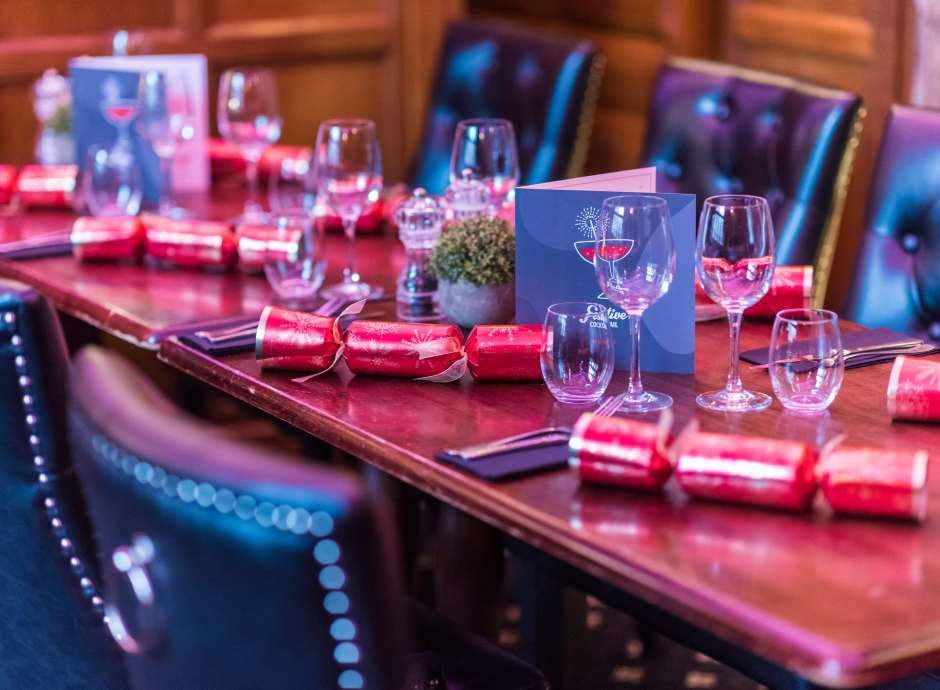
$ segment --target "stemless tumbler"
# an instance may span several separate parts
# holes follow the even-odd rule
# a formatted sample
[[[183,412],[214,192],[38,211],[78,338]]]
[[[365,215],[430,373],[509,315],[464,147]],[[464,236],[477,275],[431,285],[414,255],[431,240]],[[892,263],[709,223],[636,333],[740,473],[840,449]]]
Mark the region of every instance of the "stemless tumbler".
[[[610,329],[604,307],[595,303],[570,302],[550,305],[546,313],[540,360],[543,377],[552,395],[560,402],[571,404],[587,404],[595,402],[602,396],[612,377],[614,366],[614,352]]]
[[[143,191],[141,174],[135,158],[129,149],[118,147],[107,148],[98,146],[93,146],[88,149],[81,187],[84,203],[89,213],[97,217],[134,216],[139,212]]]
[[[286,300],[306,300],[313,297],[322,284],[325,270],[325,262],[322,257],[322,244],[310,216],[302,213],[290,215],[279,215],[274,218],[274,231],[266,246],[264,261],[265,274],[272,288],[279,297]]]
[[[772,219],[767,201],[761,197],[745,195],[720,195],[706,199],[700,216],[696,252],[696,265],[700,281],[707,295],[728,313],[731,343],[727,381],[724,389],[701,394],[695,399],[698,405],[709,410],[729,412],[759,411],[767,408],[771,402],[769,395],[744,390],[740,374],[739,353],[740,328],[744,310],[757,302],[769,289],[773,275],[775,242]]]
[[[844,369],[844,361],[838,317],[834,312],[820,309],[788,309],[777,313],[772,331],[769,361],[769,371],[774,392],[784,407],[797,412],[816,413],[825,410],[834,400],[842,384]]]

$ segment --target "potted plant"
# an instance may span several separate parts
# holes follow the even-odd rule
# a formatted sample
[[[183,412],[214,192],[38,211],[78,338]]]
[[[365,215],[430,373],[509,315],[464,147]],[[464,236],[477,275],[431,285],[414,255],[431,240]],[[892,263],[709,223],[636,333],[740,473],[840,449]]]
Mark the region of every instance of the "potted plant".
[[[457,323],[468,328],[481,323],[505,323],[512,319],[515,311],[514,279],[515,273],[515,234],[513,228],[504,220],[498,218],[474,217],[452,225],[445,231],[431,256],[431,267],[439,279],[439,299],[443,311]]]

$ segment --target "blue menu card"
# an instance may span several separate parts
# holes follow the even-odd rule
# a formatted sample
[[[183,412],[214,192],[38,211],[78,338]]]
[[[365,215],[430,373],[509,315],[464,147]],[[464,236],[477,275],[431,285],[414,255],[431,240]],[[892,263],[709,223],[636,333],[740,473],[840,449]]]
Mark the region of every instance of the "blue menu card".
[[[616,353],[617,369],[628,369],[631,346],[626,314],[601,294],[593,264],[595,234],[602,204],[605,198],[627,193],[655,193],[655,168],[641,169],[516,188],[516,322],[521,323],[543,323],[548,305],[568,301],[597,302],[605,306],[617,340]],[[694,282],[695,196],[684,194],[657,194],[668,202],[676,251],[676,271],[669,292],[647,310],[642,319],[641,340],[641,366],[644,371],[690,374],[694,372],[695,322]]]

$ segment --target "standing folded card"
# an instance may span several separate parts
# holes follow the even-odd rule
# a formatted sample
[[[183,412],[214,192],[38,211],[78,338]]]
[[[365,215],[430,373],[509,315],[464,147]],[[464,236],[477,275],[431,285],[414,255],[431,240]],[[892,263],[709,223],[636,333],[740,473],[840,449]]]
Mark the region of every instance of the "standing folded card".
[[[154,70],[164,74],[167,82],[167,109],[186,131],[186,136],[179,139],[172,158],[172,183],[175,191],[203,191],[209,188],[209,168],[206,148],[208,136],[208,83],[206,58],[202,55],[136,55],[120,57],[78,57],[69,62],[69,73],[73,98],[73,118],[78,164],[83,167],[88,148],[95,145],[111,147],[120,136],[129,139],[135,159],[142,171],[144,199],[152,204],[157,202],[162,184],[158,160],[150,144],[140,135],[136,123],[139,110],[138,95],[140,76],[147,71]]]
[[[594,248],[602,204],[605,198],[626,193],[655,193],[655,168],[640,169],[518,188],[516,194],[516,322],[542,323],[548,306],[556,302],[581,301],[599,302],[607,308],[609,321],[616,329],[617,368],[628,369],[631,345],[628,335],[627,314],[601,295],[594,269]],[[676,251],[676,271],[668,293],[651,306],[642,317],[641,365],[644,370],[690,374],[694,371],[694,330],[695,308],[694,282],[695,196],[680,194],[658,194],[668,202]],[[640,256],[642,248],[632,246],[615,260],[630,262]]]

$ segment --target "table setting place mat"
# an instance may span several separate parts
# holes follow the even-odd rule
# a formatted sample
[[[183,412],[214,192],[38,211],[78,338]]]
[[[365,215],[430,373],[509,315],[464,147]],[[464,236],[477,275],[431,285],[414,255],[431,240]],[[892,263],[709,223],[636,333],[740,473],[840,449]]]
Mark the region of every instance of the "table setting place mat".
[[[916,341],[918,338],[895,332],[885,328],[876,328],[842,333],[842,344],[843,350],[861,351],[846,358],[845,369],[862,367],[891,361],[901,354],[916,356],[932,354],[940,351],[940,346],[922,341],[920,345],[911,348],[907,351],[901,352],[901,348],[887,352],[873,352],[865,355],[864,350],[882,347],[888,348],[891,344]],[[770,354],[770,347],[749,350],[741,353],[740,358],[744,361],[754,365],[767,365]],[[806,363],[808,369],[813,367],[814,363]]]

